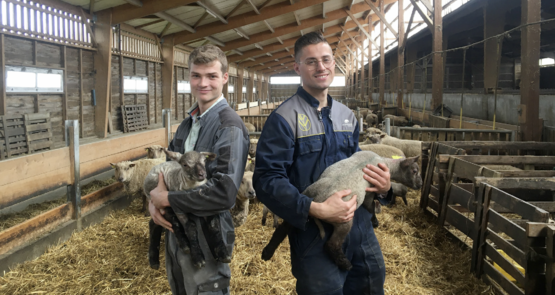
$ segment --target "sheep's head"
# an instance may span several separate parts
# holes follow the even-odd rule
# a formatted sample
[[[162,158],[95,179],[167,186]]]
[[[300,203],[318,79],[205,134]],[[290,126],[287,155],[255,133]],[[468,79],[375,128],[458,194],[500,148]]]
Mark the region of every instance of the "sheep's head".
[[[402,180],[398,180],[403,184],[414,189],[420,189],[423,183],[420,172],[420,169],[418,164],[418,160],[419,156],[408,158],[401,161],[399,165],[399,168],[402,174]]]
[[[251,139],[250,142],[249,148],[249,152],[248,152],[250,157],[254,158],[256,155],[256,150],[258,142],[258,139]]]
[[[135,167],[136,164],[130,161],[121,161],[123,162],[114,163],[110,163],[111,167],[115,169],[115,176],[116,180],[122,183],[129,183],[133,174]]]
[[[249,171],[246,171],[243,176],[242,181],[239,187],[237,197],[240,201],[244,201],[248,199],[253,199],[257,196],[253,187],[252,176],[253,178],[253,172]]]
[[[368,139],[374,144],[381,144],[383,138],[385,138],[386,134],[374,134],[370,136],[369,137]]]
[[[160,158],[161,157],[165,157],[164,149],[165,148],[159,145],[153,145],[144,149],[147,151],[147,158],[152,159]]]
[[[208,159],[208,161],[212,161],[216,158],[216,154],[208,152],[201,152],[191,151],[186,153],[182,155],[179,153],[169,151],[165,148],[164,151],[170,159],[179,163],[185,173],[186,177],[192,181],[199,182],[205,180],[207,175],[206,170],[205,163]]]

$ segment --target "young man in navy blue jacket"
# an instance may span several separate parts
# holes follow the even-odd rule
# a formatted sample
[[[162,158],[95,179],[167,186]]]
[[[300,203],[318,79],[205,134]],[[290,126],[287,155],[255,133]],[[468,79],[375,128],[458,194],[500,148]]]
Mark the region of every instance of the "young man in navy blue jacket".
[[[323,203],[316,203],[301,193],[318,178],[327,167],[350,156],[358,151],[359,126],[353,112],[329,96],[328,89],[334,78],[335,64],[331,48],[320,32],[312,32],[298,39],[295,44],[295,71],[301,76],[302,86],[298,88],[297,93],[283,103],[268,118],[258,143],[253,181],[257,196],[268,208],[293,226],[289,239],[291,250],[292,273],[297,279],[297,294],[334,294],[384,294],[385,267],[382,253],[373,229],[371,220],[372,214],[362,207],[356,210],[356,197],[347,202],[341,199],[349,194],[350,190],[336,192]],[[353,219],[353,226],[343,246],[343,251],[354,267],[349,271],[340,270],[324,250],[323,246],[330,237],[332,226],[324,222],[327,237],[321,240],[314,218],[330,222],[346,222]],[[374,185],[367,190],[384,195],[385,204],[392,196],[388,167],[380,163],[379,168],[369,165],[364,170],[366,180]]]

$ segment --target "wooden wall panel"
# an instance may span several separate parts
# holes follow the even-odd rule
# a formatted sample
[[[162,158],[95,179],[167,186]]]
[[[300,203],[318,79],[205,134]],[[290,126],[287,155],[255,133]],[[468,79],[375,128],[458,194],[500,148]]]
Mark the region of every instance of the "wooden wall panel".
[[[91,91],[94,87],[94,53],[90,51],[82,50],[82,54],[83,78],[83,118],[84,122],[82,122],[84,132],[83,137],[89,137],[94,136],[94,130],[95,114],[94,107],[92,99]]]
[[[6,64],[27,65],[33,65],[34,61],[33,62],[34,49],[33,45],[34,41],[26,39],[7,36],[5,36],[5,52]]]
[[[62,46],[48,43],[37,42],[37,66],[41,66],[54,67],[63,68],[63,53]],[[73,63],[77,63],[78,59],[70,61]]]
[[[119,62],[120,56],[112,55],[111,70],[111,112],[112,122],[114,130],[123,131],[123,122],[121,110],[121,104],[122,106],[120,95],[120,79]]]
[[[27,114],[35,112],[35,95],[13,95],[7,94],[6,99],[6,106],[7,114]]]

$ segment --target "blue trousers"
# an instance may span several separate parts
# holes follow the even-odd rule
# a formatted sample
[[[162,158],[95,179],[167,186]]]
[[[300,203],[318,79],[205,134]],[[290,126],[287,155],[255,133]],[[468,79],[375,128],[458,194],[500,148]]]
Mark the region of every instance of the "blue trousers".
[[[385,268],[384,259],[370,219],[373,215],[361,206],[355,213],[353,220],[353,226],[343,245],[343,251],[352,264],[353,268],[349,271],[340,270],[325,251],[323,246],[328,240],[333,230],[331,225],[323,223],[326,230],[326,238],[321,240],[318,228],[312,219],[308,222],[306,231],[294,229],[289,236],[292,266],[292,272],[297,280],[296,290],[299,295],[318,295],[322,294],[337,295],[353,295],[357,294],[384,295]]]

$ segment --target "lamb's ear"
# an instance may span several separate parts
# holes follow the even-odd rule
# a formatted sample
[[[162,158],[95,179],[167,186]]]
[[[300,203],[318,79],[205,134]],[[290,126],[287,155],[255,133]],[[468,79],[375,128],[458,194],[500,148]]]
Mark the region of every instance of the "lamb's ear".
[[[116,164],[112,163],[110,163],[110,166],[115,169],[116,168]]]
[[[384,137],[388,134],[380,134],[380,138],[386,138]]]
[[[211,161],[212,161],[216,158],[216,154],[215,153],[207,152],[201,152],[202,155],[206,157],[206,160]]]
[[[401,164],[401,168],[406,168],[413,164],[413,163],[417,163],[418,159],[421,156],[417,156],[413,157],[407,158],[403,160],[402,160]]]
[[[152,148],[148,147],[144,149],[146,150],[144,151],[148,151]]]
[[[179,161],[179,160],[181,157],[183,155],[177,152],[174,152],[170,151],[165,148],[164,147],[164,151],[169,158],[174,161]]]
[[[130,165],[129,163],[129,168],[135,167],[137,165],[135,163],[131,163]]]

